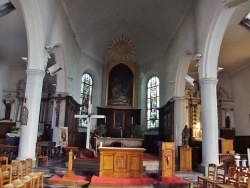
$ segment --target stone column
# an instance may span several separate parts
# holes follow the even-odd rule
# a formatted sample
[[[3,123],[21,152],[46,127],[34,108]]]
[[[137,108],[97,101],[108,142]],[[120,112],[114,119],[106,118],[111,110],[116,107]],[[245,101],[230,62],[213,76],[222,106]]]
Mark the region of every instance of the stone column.
[[[20,138],[18,155],[17,160],[22,160],[27,158],[31,158],[35,161],[35,156],[37,137],[38,129],[39,115],[41,99],[43,81],[44,75],[45,77],[45,72],[41,70],[37,70],[29,69],[25,72],[27,72],[27,80],[23,108],[24,110],[26,106],[27,111],[26,115],[22,114],[21,133]]]
[[[202,124],[202,163],[201,165],[205,167],[210,163],[220,164],[219,163],[219,153],[218,132],[218,121],[217,102],[217,98],[216,87],[218,80],[214,78],[204,78],[200,80],[201,92]]]
[[[178,97],[174,97],[174,102],[175,100],[174,107],[174,125],[175,129],[174,134],[174,142],[176,143],[176,147],[183,145],[182,144],[182,130],[184,129],[186,120],[185,114],[186,110],[185,105],[185,98],[184,96],[180,96]],[[176,148],[176,156],[178,156],[178,149]]]

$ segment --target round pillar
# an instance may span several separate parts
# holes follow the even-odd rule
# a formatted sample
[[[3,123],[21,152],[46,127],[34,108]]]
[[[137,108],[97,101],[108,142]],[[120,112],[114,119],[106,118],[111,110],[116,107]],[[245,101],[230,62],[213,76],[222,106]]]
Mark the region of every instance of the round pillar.
[[[26,108],[26,115],[23,114],[22,117],[23,120],[21,124],[21,131],[20,138],[18,155],[17,159],[22,160],[27,158],[31,158],[35,160],[35,155],[37,139],[38,129],[39,116],[41,99],[43,80],[44,76],[45,76],[45,72],[41,70],[28,69],[26,72],[27,72],[27,79],[23,109]]]
[[[201,92],[201,97],[202,119],[202,166],[208,166],[209,163],[219,164],[219,154],[218,125],[217,98],[216,87],[218,80],[214,78],[204,78],[200,80]]]

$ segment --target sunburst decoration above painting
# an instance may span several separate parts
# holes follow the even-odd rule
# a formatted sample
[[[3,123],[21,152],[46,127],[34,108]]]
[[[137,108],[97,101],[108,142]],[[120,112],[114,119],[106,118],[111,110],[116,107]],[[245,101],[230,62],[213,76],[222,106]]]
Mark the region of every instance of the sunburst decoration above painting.
[[[131,58],[135,53],[135,46],[133,42],[129,37],[122,35],[113,39],[109,45],[108,46],[108,51],[109,55],[113,57],[114,59],[118,59],[125,60],[131,59]]]

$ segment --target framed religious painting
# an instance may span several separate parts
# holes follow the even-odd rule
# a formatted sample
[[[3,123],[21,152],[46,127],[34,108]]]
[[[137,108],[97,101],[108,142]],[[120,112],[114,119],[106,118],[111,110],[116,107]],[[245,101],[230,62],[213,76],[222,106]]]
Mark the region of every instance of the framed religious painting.
[[[114,116],[113,121],[114,119],[113,128],[120,128],[124,129],[125,119],[125,112],[123,111],[114,111]]]
[[[106,104],[107,106],[122,107],[133,107],[134,105],[134,85],[135,73],[134,75],[135,70],[135,66],[133,62],[126,62],[122,63],[110,62],[108,65],[108,71],[107,92],[106,97],[107,95]]]

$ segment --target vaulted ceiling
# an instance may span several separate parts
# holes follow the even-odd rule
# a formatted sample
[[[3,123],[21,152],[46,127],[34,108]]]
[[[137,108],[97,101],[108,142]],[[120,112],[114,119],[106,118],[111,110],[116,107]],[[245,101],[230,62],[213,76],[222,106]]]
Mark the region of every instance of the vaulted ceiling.
[[[160,0],[156,1],[148,0],[107,0],[103,1],[81,0],[62,0],[64,8],[69,20],[79,46],[83,54],[100,62],[105,63],[107,56],[108,45],[117,38],[114,38],[121,35],[127,36],[133,43],[135,50],[134,59],[140,63],[154,62],[162,57],[166,53],[168,46],[182,22],[187,12],[194,0]],[[250,57],[250,32],[238,24],[241,20],[250,10],[250,5],[245,4],[238,7],[229,24],[225,34],[221,48],[219,59],[219,66],[224,68],[223,73],[230,73],[239,68],[249,63]],[[18,0],[10,0],[16,8],[16,10],[5,16],[0,19],[0,58],[11,64],[25,63],[20,57],[27,57],[27,39],[24,22],[21,9]]]

